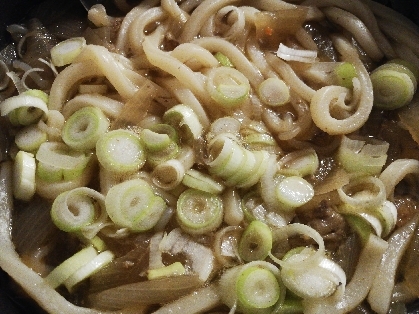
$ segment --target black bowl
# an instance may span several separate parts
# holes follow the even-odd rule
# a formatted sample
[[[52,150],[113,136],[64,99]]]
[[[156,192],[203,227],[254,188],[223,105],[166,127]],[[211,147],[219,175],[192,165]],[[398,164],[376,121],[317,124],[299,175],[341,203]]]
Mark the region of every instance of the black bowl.
[[[13,23],[17,23],[25,19],[35,17],[39,18],[43,22],[53,22],[53,18],[58,18],[67,11],[71,10],[71,14],[76,14],[83,16],[87,13],[79,0],[0,0],[0,50],[10,42],[10,38],[6,30],[6,26]],[[0,314],[41,314],[45,313],[37,304],[27,298],[22,294],[16,292],[20,289],[7,274],[0,269]],[[419,6],[416,0],[374,0],[388,6],[401,13],[419,25]],[[419,314],[419,300],[410,305],[408,311],[409,314]]]

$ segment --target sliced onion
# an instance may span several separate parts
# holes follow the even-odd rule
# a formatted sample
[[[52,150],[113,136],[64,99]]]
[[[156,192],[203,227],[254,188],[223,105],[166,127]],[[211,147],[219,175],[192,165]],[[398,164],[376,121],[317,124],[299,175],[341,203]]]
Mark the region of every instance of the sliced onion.
[[[276,53],[278,57],[284,60],[289,61],[295,61],[307,63],[312,63],[316,61],[317,55],[317,51],[311,50],[304,50],[291,48],[281,43]]]
[[[161,252],[168,252],[172,254],[176,254],[183,253],[187,256],[191,263],[192,271],[197,274],[202,281],[206,281],[209,277],[213,270],[214,266],[214,257],[211,249],[194,241],[190,238],[181,232],[179,228],[172,230],[169,234],[165,235],[161,242],[159,247]]]

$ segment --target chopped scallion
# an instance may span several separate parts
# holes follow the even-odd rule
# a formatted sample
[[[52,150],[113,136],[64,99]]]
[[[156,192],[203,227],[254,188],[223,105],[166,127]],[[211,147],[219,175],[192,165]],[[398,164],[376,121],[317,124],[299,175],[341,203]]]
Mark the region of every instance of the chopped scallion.
[[[95,148],[96,143],[100,136],[106,132],[110,124],[109,121],[103,112],[98,107],[85,107],[80,109],[70,116],[65,123],[62,132],[63,141],[69,146],[77,150],[89,150]]]
[[[278,78],[271,77],[265,80],[259,85],[258,90],[258,94],[262,102],[267,105],[275,107],[277,106],[281,106],[288,102],[290,98],[290,93],[289,88],[284,81]]]
[[[246,228],[243,233],[240,239],[239,246],[239,254],[242,259],[247,262],[259,260],[264,260],[268,255],[272,248],[272,233],[269,227],[264,223],[258,220],[253,220]]]
[[[250,89],[250,85],[248,79],[239,71],[233,68],[221,66],[221,67],[213,68],[209,73],[207,79],[207,89],[212,99],[216,101],[220,105],[225,108],[231,108],[239,105],[245,101],[248,97]]]
[[[118,130],[113,130],[106,133],[101,136],[96,143],[96,155],[101,165],[110,172],[123,174],[124,173],[131,173],[139,170],[145,164],[145,155],[143,146],[138,135],[130,131],[122,129],[116,129]]]
[[[149,183],[141,179],[131,179],[113,186],[106,195],[105,202],[106,211],[113,222],[118,226],[128,228],[134,232],[139,232],[146,231],[154,227],[162,215],[166,208],[166,202],[159,196],[155,195]]]
[[[13,176],[13,194],[15,198],[21,200],[28,201],[34,196],[36,189],[35,177],[36,169],[36,164],[34,154],[23,151],[19,151],[16,156],[14,161]]]
[[[179,224],[184,231],[191,234],[204,234],[214,230],[221,225],[223,217],[223,204],[220,196],[199,190],[189,188],[180,195],[177,202],[176,213],[176,217]]]

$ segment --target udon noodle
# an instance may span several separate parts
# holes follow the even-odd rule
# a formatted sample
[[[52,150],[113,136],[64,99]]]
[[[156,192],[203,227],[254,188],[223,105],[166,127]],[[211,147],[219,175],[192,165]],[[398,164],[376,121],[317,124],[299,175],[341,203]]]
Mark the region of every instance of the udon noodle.
[[[89,26],[82,35],[49,45],[48,56],[30,63],[24,58],[25,43],[17,45],[19,60],[2,64],[5,74],[0,106],[3,130],[7,130],[10,146],[2,149],[0,216],[0,266],[48,313],[402,313],[418,298],[419,192],[419,98],[416,92],[419,75],[419,30],[412,22],[383,6],[368,0],[243,1],[235,0],[145,0],[134,6],[119,0],[116,5],[124,14],[112,14],[102,5],[94,5],[88,12]],[[31,35],[18,28],[25,42]]]

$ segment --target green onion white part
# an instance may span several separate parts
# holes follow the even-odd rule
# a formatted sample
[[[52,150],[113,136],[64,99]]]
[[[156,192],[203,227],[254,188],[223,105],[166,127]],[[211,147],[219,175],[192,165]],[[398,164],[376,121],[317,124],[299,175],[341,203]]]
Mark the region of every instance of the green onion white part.
[[[313,149],[306,149],[304,150],[300,150],[289,153],[280,159],[278,163],[279,168],[279,172],[284,175],[288,175],[290,176],[294,175],[303,177],[309,175],[313,175],[317,170],[319,166],[319,160],[316,151]]]
[[[238,106],[248,98],[250,89],[250,84],[247,78],[239,71],[233,68],[221,66],[210,70],[207,77],[206,87],[212,99],[222,107],[228,109]]]
[[[114,259],[114,254],[108,250],[100,253],[87,263],[77,270],[68,278],[64,282],[65,287],[71,292],[72,292],[75,286],[79,283],[92,275],[108,264]]]
[[[81,176],[89,162],[92,156],[87,155],[83,152],[74,151],[67,146],[66,144],[58,142],[43,142],[40,146],[36,154],[36,160],[38,161],[37,172],[37,177],[46,182],[55,182],[63,180],[71,180]]]
[[[58,287],[62,284],[79,269],[91,261],[98,255],[96,250],[91,246],[84,248],[73,255],[64,261],[56,267],[45,277],[45,281],[54,289]]]
[[[284,60],[290,61],[294,61],[306,63],[312,63],[316,61],[317,55],[317,51],[315,50],[308,50],[296,49],[288,47],[285,45],[281,43],[278,48],[277,52],[276,53],[278,57]]]
[[[54,65],[55,66],[59,67],[67,65],[73,62],[73,61],[81,52],[86,45],[86,41],[84,37],[75,37],[63,41],[54,46],[50,51],[51,56],[51,60]]]
[[[19,149],[28,152],[36,153],[39,148],[41,144],[47,141],[47,136],[46,132],[42,130],[36,125],[30,125],[21,129],[16,133],[15,138],[15,143]]]
[[[185,175],[185,169],[181,162],[175,159],[170,159],[157,165],[153,170],[151,174],[152,182],[157,186],[165,190],[169,190],[173,189],[179,185],[182,181]]]
[[[126,173],[132,173],[141,169],[145,162],[145,154],[143,146],[138,135],[128,130],[119,129],[117,130],[113,130],[106,133],[101,136],[96,143],[96,154],[100,164],[110,172],[123,174]]]
[[[387,110],[397,109],[410,103],[417,89],[417,79],[412,71],[407,67],[401,64],[389,62],[380,66],[373,71],[370,76],[373,85],[374,99],[374,106]]]
[[[383,141],[368,143],[364,140],[356,139],[352,139],[346,136],[342,136],[341,144],[339,147],[337,154],[337,159],[342,165],[346,171],[353,173],[359,173],[363,175],[376,175],[380,173],[387,159],[387,152],[389,147],[388,143]]]
[[[222,133],[213,138],[209,144],[210,155],[212,159],[208,164],[210,173],[211,173],[221,178],[227,186],[236,186],[242,188],[249,187],[257,183],[264,172],[266,168],[266,162],[269,156],[268,152],[263,150],[259,151],[249,151],[239,144],[237,140],[227,133]]]
[[[8,98],[2,102],[0,107],[1,115],[4,116],[8,115],[11,122],[16,125],[28,125],[33,123],[40,119],[42,115],[48,113],[48,109],[47,104],[43,98],[38,97],[26,92],[15,96]]]
[[[292,176],[285,178],[278,183],[276,187],[276,193],[277,201],[283,205],[283,209],[285,210],[289,209],[290,210],[303,205],[312,199],[314,195],[314,190],[311,184],[303,178],[296,176]]]
[[[149,230],[154,227],[161,217],[167,206],[164,200],[159,196],[155,195],[149,183],[141,179],[131,179],[118,184],[110,188],[105,198],[105,204],[106,210],[110,218],[117,226],[127,228],[133,232],[140,232]]]
[[[66,232],[78,232],[83,230],[83,228],[93,223],[100,215],[101,211],[104,211],[104,196],[95,190],[85,187],[81,187],[65,192],[64,192],[57,196],[54,201],[51,208],[51,218],[55,225],[60,229]]]
[[[36,182],[35,178],[36,170],[36,163],[34,155],[30,153],[23,151],[19,151],[15,158],[13,170],[13,194],[15,198],[21,200],[28,201],[34,196],[36,189]]]
[[[283,105],[290,101],[290,92],[289,88],[284,81],[276,77],[272,77],[265,80],[259,85],[258,89],[258,93],[259,97],[264,104],[274,107]]]
[[[223,204],[220,196],[199,190],[189,188],[186,190],[179,196],[176,207],[176,218],[182,230],[190,234],[204,234],[212,231],[216,229],[221,225],[223,218]]]
[[[183,104],[179,104],[171,108],[164,113],[163,117],[163,121],[168,124],[172,125],[178,132],[182,140],[186,143],[190,142],[197,139],[202,136],[203,132],[203,127],[197,115],[193,110],[193,109]]]
[[[231,308],[237,305],[237,310],[241,313],[271,313],[274,306],[284,292],[281,288],[280,277],[280,273],[278,268],[272,264],[264,261],[255,261],[227,269],[222,275],[219,282],[220,296],[224,304]]]
[[[225,187],[222,183],[216,180],[211,176],[207,174],[197,170],[193,169],[186,170],[186,172],[181,182],[187,187],[199,190],[213,194],[218,194],[222,193]]]

